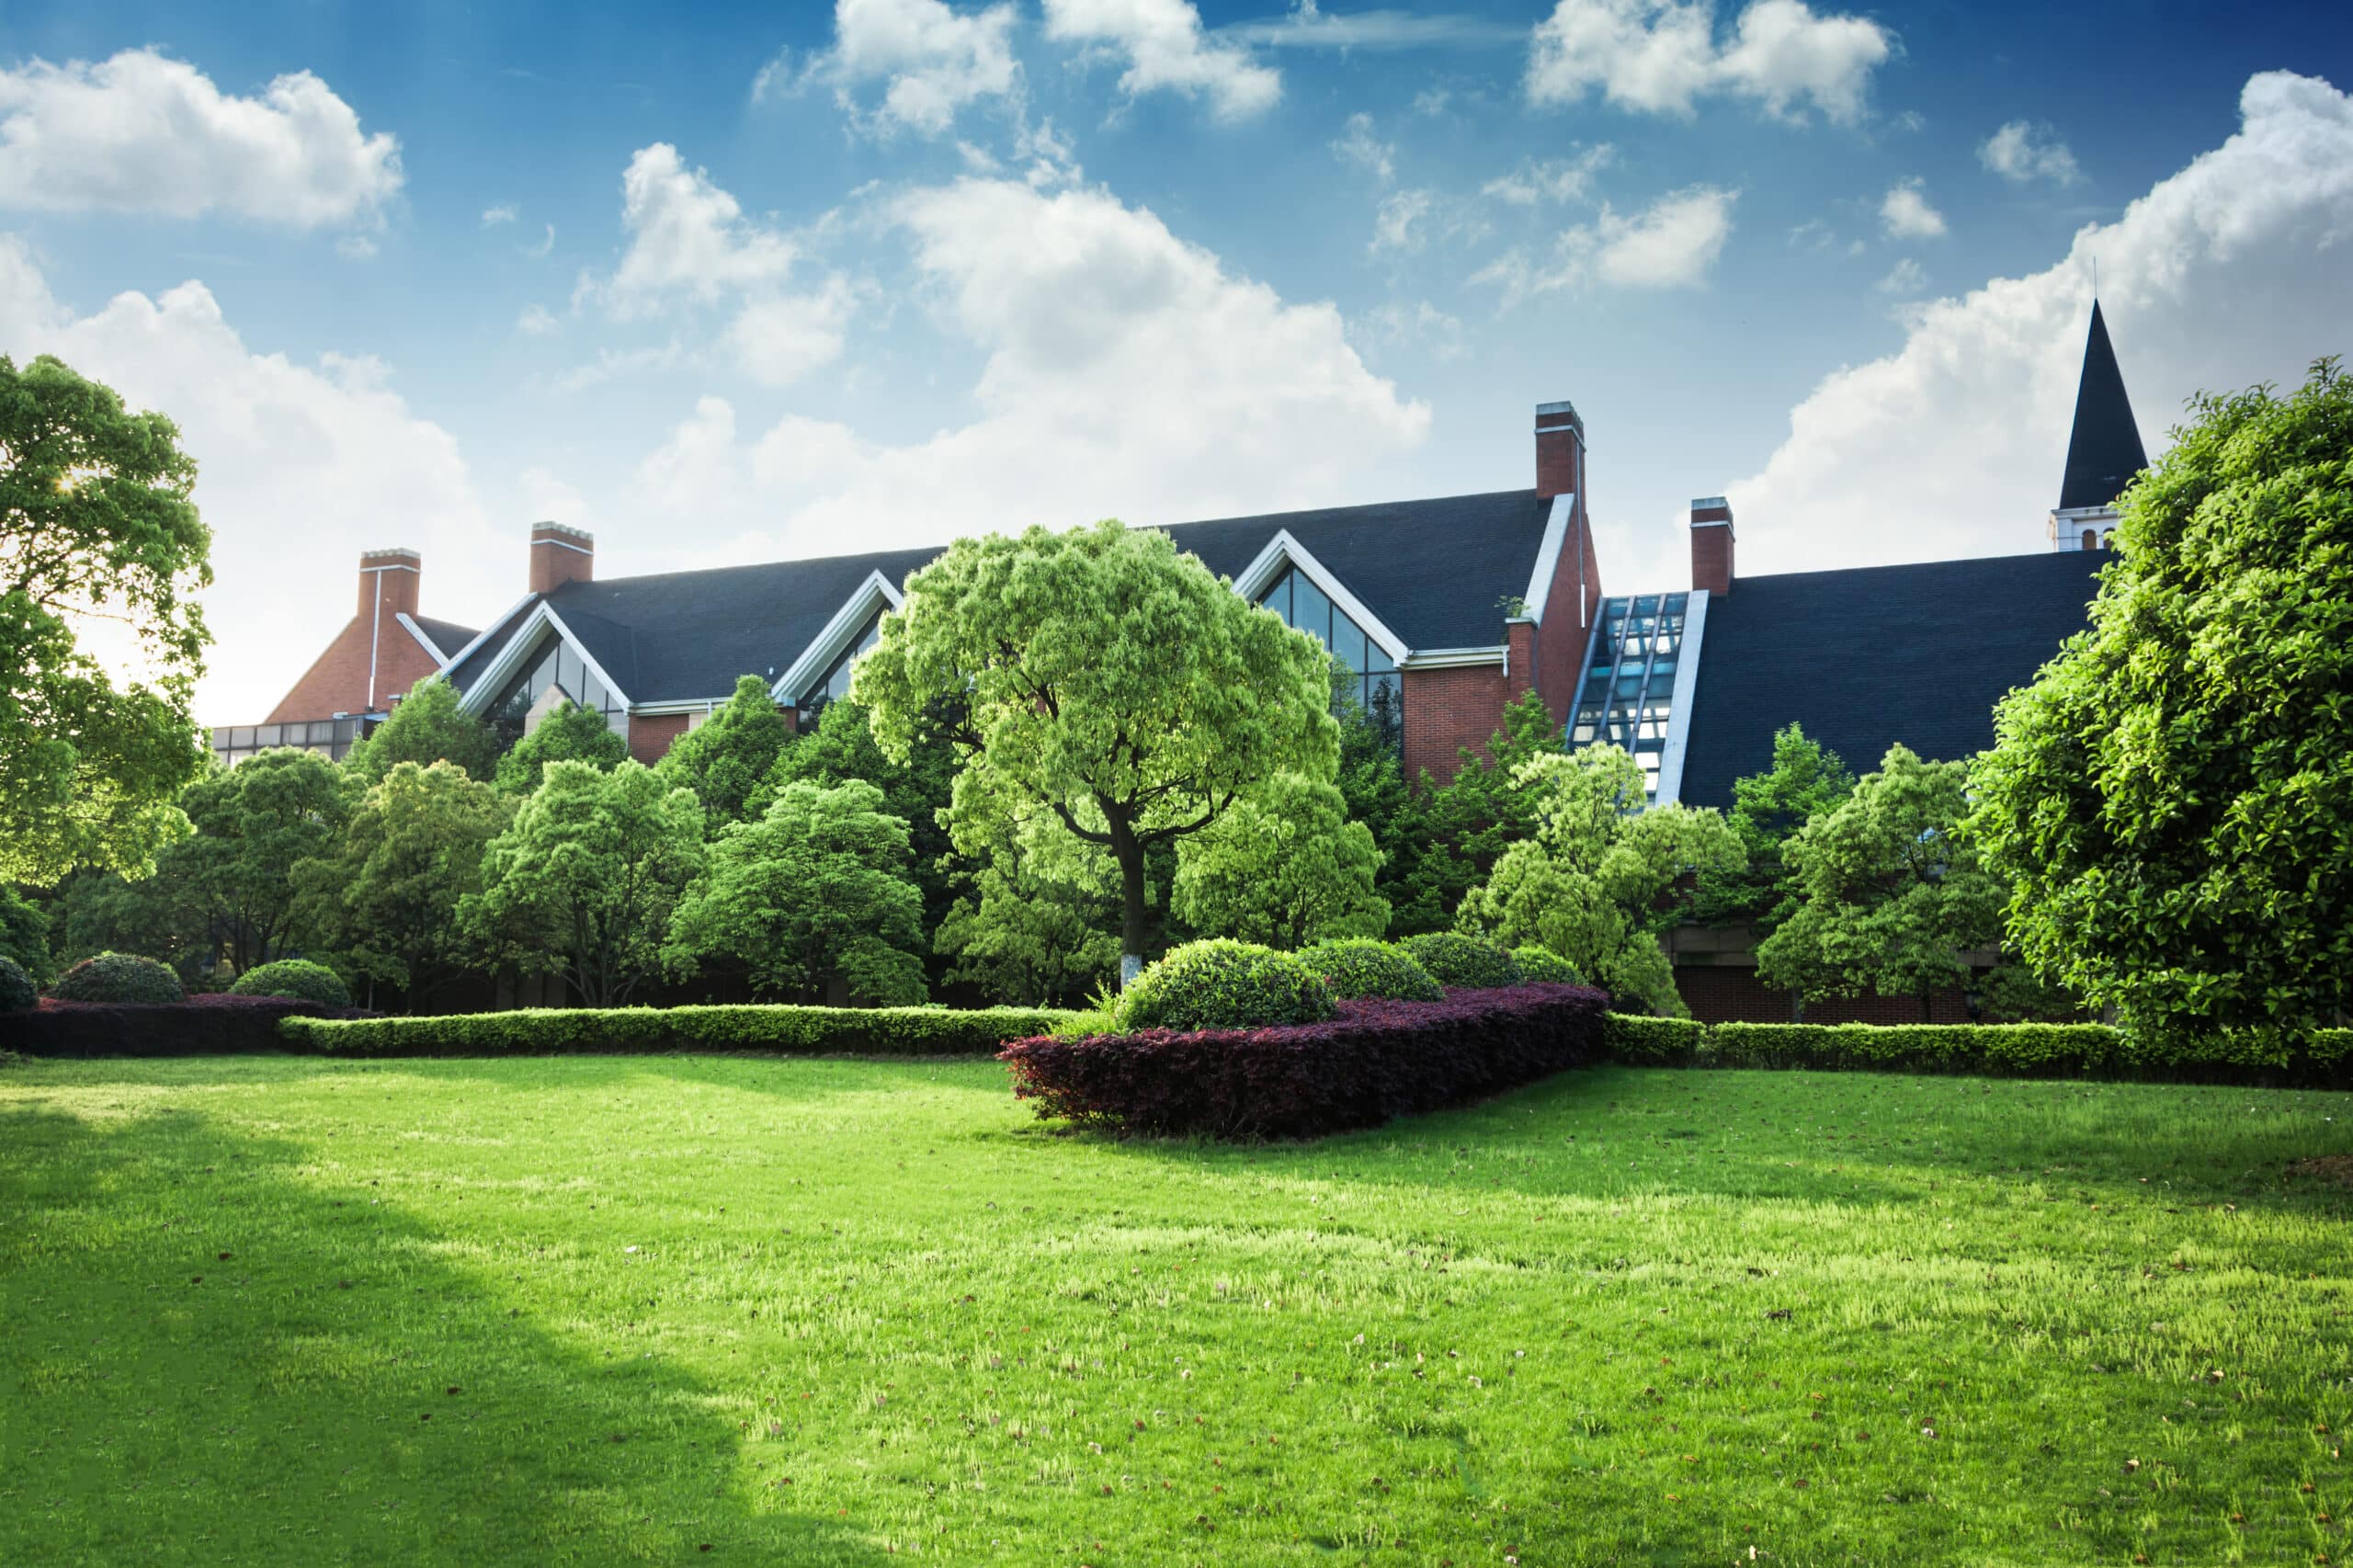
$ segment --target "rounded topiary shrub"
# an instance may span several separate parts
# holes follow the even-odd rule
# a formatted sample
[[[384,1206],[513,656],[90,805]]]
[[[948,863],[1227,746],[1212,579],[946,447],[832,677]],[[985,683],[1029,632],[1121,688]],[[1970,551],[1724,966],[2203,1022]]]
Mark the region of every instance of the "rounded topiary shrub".
[[[1569,961],[1547,949],[1531,945],[1512,949],[1511,957],[1520,969],[1522,983],[1584,984],[1584,978]]]
[[[1401,948],[1378,940],[1359,938],[1327,942],[1308,949],[1302,957],[1323,975],[1336,999],[1372,998],[1414,1001],[1444,1001],[1444,990],[1427,970]]]
[[[52,988],[51,994],[58,999],[85,1003],[177,1004],[187,999],[181,981],[169,966],[142,956],[108,951],[85,960],[67,970]]]
[[[1114,1017],[1122,1033],[1147,1028],[1194,1029],[1249,1028],[1313,1022],[1330,1017],[1336,1010],[1333,994],[1316,970],[1297,956],[1233,940],[1212,938],[1179,947],[1148,968],[1122,994]]]
[[[25,1011],[34,1009],[39,1002],[38,989],[28,973],[12,958],[0,954],[0,1012]]]
[[[1407,952],[1443,987],[1483,989],[1507,987],[1521,983],[1522,975],[1511,954],[1494,941],[1458,933],[1432,933],[1408,938],[1403,945]]]
[[[289,997],[315,1002],[329,1007],[346,1009],[353,1006],[347,988],[333,971],[313,960],[296,959],[277,960],[256,966],[238,977],[229,991],[237,995]]]

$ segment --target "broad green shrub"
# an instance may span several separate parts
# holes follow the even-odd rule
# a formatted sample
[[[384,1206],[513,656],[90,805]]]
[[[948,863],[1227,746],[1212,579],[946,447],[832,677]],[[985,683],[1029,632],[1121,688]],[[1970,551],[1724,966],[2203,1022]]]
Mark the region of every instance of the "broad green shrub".
[[[13,959],[0,954],[0,1012],[28,1011],[37,1007],[39,1001],[37,987],[28,971]]]
[[[357,1057],[541,1055],[739,1051],[815,1055],[943,1056],[993,1053],[1010,1040],[1045,1034],[1074,1014],[1041,1008],[949,1009],[935,1007],[862,1008],[752,1005],[524,1010],[485,1014],[346,1019],[288,1017],[277,1028],[288,1050]]]
[[[1510,953],[1494,941],[1460,933],[1428,933],[1407,938],[1401,946],[1442,986],[1449,988],[1496,988],[1520,984],[1523,975]]]
[[[1604,1052],[1610,1060],[1631,1065],[1685,1066],[1708,1064],[1709,1027],[1692,1019],[1628,1015],[1611,1011],[1604,1019],[1603,1037]]]
[[[347,988],[333,971],[313,960],[295,959],[263,963],[240,975],[229,989],[232,994],[292,997],[313,1001],[332,1008],[346,1009],[353,1005]]]
[[[1315,969],[1295,955],[1222,937],[1196,942],[1176,949],[1143,971],[1120,995],[1117,1015],[1120,1030],[1236,1028],[1316,1022],[1334,1016],[1334,994]]]
[[[1585,979],[1569,961],[1547,949],[1532,945],[1527,945],[1512,949],[1511,957],[1520,969],[1523,983],[1584,984]]]
[[[1329,941],[1305,950],[1301,957],[1322,975],[1336,999],[1376,998],[1409,1001],[1443,1001],[1444,990],[1416,960],[1396,945],[1367,938]]]
[[[186,1001],[186,992],[179,978],[169,966],[143,956],[109,951],[88,958],[68,969],[52,989],[51,995],[62,1000],[90,1003],[171,1005]]]

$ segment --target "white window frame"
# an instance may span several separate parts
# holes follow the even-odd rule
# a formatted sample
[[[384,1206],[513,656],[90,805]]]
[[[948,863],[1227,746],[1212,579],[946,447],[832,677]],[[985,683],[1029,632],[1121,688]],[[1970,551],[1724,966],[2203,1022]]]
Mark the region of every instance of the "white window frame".
[[[904,594],[877,569],[860,585],[795,661],[770,685],[771,699],[780,705],[798,706],[805,687],[824,673],[847,648],[870,618],[881,611],[896,611],[904,602]]]
[[[615,708],[626,712],[634,709],[627,695],[546,601],[539,601],[460,699],[460,710],[480,717],[494,696],[518,672],[527,654],[533,650],[538,630],[551,629],[583,662],[588,672],[604,687]]]
[[[1404,668],[1414,652],[1362,604],[1338,579],[1285,529],[1279,529],[1247,567],[1233,580],[1233,590],[1255,606],[1288,566],[1304,574],[1370,639],[1397,665]]]

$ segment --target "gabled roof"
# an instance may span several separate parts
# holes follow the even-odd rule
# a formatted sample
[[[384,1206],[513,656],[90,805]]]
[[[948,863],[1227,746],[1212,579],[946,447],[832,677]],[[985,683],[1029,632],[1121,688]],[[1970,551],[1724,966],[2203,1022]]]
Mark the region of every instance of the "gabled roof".
[[[1734,779],[1769,767],[1774,733],[1794,721],[1859,775],[1875,769],[1889,746],[1898,741],[1932,761],[1964,759],[1992,744],[1994,705],[2011,689],[2029,683],[2066,638],[2085,627],[2099,569],[2114,557],[2106,551],[2058,551],[2019,556],[1739,578],[1729,596],[1710,597],[1679,798],[1686,804],[1730,808]]]
[[[2148,461],[2098,302],[2094,301],[2058,507],[2062,510],[2110,506]]]
[[[428,651],[436,653],[437,660],[446,660],[465,649],[479,634],[477,630],[420,616],[408,617],[431,642]]]
[[[1285,529],[1414,649],[1488,646],[1501,642],[1503,597],[1525,593],[1543,540],[1551,505],[1530,490],[1178,524],[1165,530],[1222,577],[1241,574],[1278,532]],[[792,665],[875,572],[896,585],[939,551],[919,549],[560,585],[545,597],[589,653],[639,706],[726,696],[745,672],[772,680]],[[527,600],[449,672],[454,685],[469,690],[537,601]]]

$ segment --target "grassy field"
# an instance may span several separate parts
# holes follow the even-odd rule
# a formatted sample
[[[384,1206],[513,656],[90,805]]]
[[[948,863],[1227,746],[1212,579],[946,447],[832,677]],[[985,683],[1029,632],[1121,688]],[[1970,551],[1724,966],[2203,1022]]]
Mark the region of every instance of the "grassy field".
[[[2284,1563],[2345,1560],[2353,1482],[2338,1452],[2353,1414],[2353,1191],[2295,1163],[2353,1153],[2353,1096],[2205,1088],[1769,1074],[1588,1071],[1472,1109],[1310,1146],[1237,1149],[1062,1136],[1011,1102],[996,1064],[643,1059],[364,1063],[247,1059],[29,1066],[0,1078],[0,1563],[877,1562],[894,1556],[1040,1563]]]

